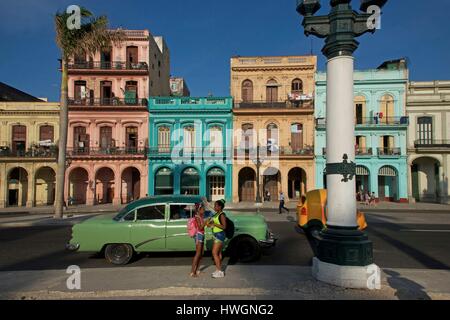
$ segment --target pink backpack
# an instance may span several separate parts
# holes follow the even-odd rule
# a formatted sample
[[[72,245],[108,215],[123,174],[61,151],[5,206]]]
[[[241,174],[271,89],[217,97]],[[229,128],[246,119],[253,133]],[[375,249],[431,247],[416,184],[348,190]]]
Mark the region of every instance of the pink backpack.
[[[188,220],[187,227],[188,233],[191,238],[195,237],[195,236],[197,233],[197,225],[196,220],[195,218],[191,218]]]

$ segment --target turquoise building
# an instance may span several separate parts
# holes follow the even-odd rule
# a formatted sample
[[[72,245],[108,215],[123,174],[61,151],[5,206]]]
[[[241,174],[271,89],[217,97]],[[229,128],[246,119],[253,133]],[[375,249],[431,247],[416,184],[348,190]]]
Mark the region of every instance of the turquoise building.
[[[355,143],[357,175],[355,180],[357,191],[375,193],[378,199],[382,201],[393,201],[408,202],[407,184],[407,130],[409,121],[406,115],[406,93],[408,81],[408,69],[404,60],[384,62],[378,69],[354,72],[354,113],[356,130]],[[326,159],[326,73],[320,72],[316,73],[315,111],[316,125],[315,138],[316,188],[326,188],[325,170]]]
[[[154,97],[149,99],[149,151],[148,155],[149,163],[149,195],[173,194],[177,195],[184,194],[205,196],[211,201],[222,199],[232,202],[232,156],[233,130],[232,97],[207,97],[203,98],[181,97]]]

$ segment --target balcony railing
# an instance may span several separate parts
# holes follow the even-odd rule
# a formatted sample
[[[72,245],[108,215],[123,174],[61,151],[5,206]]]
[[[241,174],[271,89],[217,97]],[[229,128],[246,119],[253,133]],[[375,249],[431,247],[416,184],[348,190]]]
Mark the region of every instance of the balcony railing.
[[[260,146],[260,157],[274,157],[279,156],[286,157],[284,156],[301,157],[305,157],[314,156],[314,150],[312,147],[308,147],[293,149],[290,147],[278,147]],[[235,148],[235,156],[241,156],[250,157],[248,156],[256,157],[257,153],[257,148]]]
[[[148,71],[148,64],[145,62],[132,63],[128,62],[120,62],[116,61],[110,62],[102,62],[97,61],[93,62],[77,62],[68,64],[68,69],[71,70],[130,70],[143,71],[141,70]]]
[[[195,159],[193,158],[212,159],[217,158],[224,159],[229,151],[229,148],[211,147],[187,147],[174,147],[163,145],[164,146],[152,147],[148,148],[148,153],[149,157],[154,158],[159,158],[163,157],[165,158],[184,159]]]
[[[12,150],[9,146],[0,147],[0,157],[4,158],[6,157],[29,158],[56,158],[58,154],[58,150],[56,146],[48,147],[35,147],[29,148],[25,150]]]
[[[378,118],[356,118],[355,121],[355,125],[358,126],[408,126],[409,124],[409,117],[403,116],[405,117],[385,117],[380,119]],[[316,119],[316,126],[320,128],[324,128],[326,125],[326,119],[324,118],[320,118]]]
[[[355,155],[358,157],[368,156],[372,156],[373,154],[373,148],[355,148]],[[326,153],[326,148],[323,148],[322,151],[323,156],[326,156],[327,152]]]
[[[67,148],[67,156],[71,157],[94,156],[134,156],[132,155],[140,156],[146,156],[148,148],[142,147],[137,148],[133,147],[128,147],[123,148],[115,147],[100,148],[96,147],[97,148],[91,147],[86,147],[82,148]]]
[[[438,140],[430,139],[427,139],[423,140],[416,140],[414,143],[415,148],[450,148],[450,140]]]
[[[379,157],[380,156],[401,156],[401,148],[377,148]]]
[[[96,106],[134,106],[134,107],[138,106],[147,107],[148,105],[148,100],[144,98],[145,99],[131,98],[119,98],[113,97],[115,98],[91,98],[79,99],[69,98],[68,102],[70,106],[79,106],[83,107]]]
[[[313,109],[314,105],[313,100],[296,101],[282,100],[277,101],[249,101],[237,102],[234,104],[234,108],[239,109],[259,109],[257,108],[266,109],[287,109],[285,108],[292,109]]]

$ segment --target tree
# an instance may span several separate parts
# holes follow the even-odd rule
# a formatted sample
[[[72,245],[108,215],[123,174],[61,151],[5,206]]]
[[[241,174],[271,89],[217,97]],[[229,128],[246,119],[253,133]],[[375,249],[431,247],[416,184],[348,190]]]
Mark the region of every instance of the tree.
[[[99,50],[113,43],[118,43],[124,40],[125,34],[122,29],[112,30],[108,30],[108,20],[106,16],[95,17],[92,13],[85,8],[80,8],[81,20],[80,28],[76,29],[69,29],[67,25],[68,20],[71,18],[71,14],[64,12],[57,12],[54,19],[56,34],[56,42],[61,51],[61,69],[62,71],[60,101],[60,125],[59,140],[58,163],[56,178],[56,193],[54,218],[63,218],[64,192],[66,164],[66,153],[68,126],[68,61],[75,55],[93,55]]]

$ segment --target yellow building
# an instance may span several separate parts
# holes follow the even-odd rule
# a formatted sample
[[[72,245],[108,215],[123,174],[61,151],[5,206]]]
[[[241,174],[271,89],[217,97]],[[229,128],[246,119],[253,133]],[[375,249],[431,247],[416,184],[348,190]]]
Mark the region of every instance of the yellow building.
[[[258,188],[257,181],[259,180],[260,195],[263,200],[278,201],[281,191],[287,200],[296,200],[314,187],[314,100],[314,77],[317,66],[317,56],[283,56],[281,57],[232,57],[231,62],[231,94],[235,100],[233,111],[234,115],[235,147],[233,170],[233,178],[234,202],[247,201],[255,201]]]
[[[53,204],[55,195],[55,177],[57,165],[57,148],[59,129],[59,104],[40,101],[35,98],[34,102],[0,102],[0,207],[13,206],[24,206],[28,207]]]

